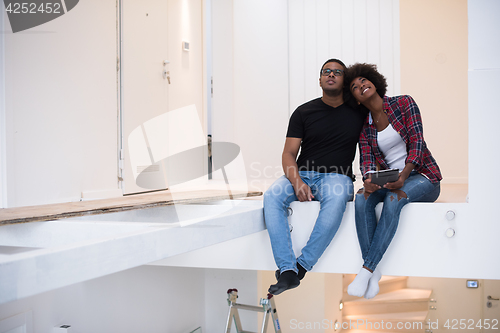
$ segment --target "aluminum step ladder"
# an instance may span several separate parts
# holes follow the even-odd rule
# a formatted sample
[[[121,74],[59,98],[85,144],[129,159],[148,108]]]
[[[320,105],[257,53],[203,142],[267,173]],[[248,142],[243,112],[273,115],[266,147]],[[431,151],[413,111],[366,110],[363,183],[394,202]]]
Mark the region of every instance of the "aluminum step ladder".
[[[226,333],[230,333],[233,319],[234,319],[236,329],[238,333],[254,333],[249,331],[243,331],[238,311],[240,309],[264,313],[262,325],[260,333],[266,333],[267,323],[268,325],[269,315],[271,315],[275,333],[282,333],[275,304],[274,299],[272,294],[268,294],[266,298],[261,298],[260,303],[261,306],[245,305],[236,303],[238,296],[238,289],[230,289],[227,291],[229,310],[225,332]]]

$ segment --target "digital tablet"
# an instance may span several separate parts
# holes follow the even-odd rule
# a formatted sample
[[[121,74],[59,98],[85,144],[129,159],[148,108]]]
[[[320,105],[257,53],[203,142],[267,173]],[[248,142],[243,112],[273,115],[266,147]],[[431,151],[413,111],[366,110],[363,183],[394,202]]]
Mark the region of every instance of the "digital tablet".
[[[373,173],[371,173],[371,182],[380,186],[382,186],[389,182],[393,182],[398,180],[399,174],[399,169],[389,169],[385,170],[381,170]]]

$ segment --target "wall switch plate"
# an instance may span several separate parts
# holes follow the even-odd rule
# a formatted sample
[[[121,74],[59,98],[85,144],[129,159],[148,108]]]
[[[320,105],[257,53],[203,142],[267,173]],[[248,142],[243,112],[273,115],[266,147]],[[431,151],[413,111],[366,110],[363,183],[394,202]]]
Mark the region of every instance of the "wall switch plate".
[[[478,288],[479,286],[478,280],[467,280],[466,284],[467,288]]]
[[[68,333],[72,332],[71,327],[70,325],[61,325],[53,328],[53,333]]]

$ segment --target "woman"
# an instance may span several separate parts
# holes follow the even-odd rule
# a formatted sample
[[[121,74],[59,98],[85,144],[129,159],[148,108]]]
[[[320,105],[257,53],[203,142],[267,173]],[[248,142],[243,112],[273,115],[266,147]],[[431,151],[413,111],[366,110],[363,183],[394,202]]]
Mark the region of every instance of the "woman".
[[[361,133],[359,142],[360,152],[360,165],[365,187],[356,194],[355,207],[355,215],[356,227],[364,264],[357,276],[348,288],[348,294],[355,296],[369,298],[375,297],[379,291],[378,281],[382,278],[380,271],[376,268],[390,243],[397,229],[401,209],[409,202],[433,202],[439,197],[441,174],[439,168],[427,147],[423,137],[423,131],[421,117],[418,107],[409,95],[392,97],[385,96],[387,85],[385,77],[378,72],[375,65],[358,63],[349,67],[346,80],[354,97],[361,105],[370,110]],[[396,168],[400,171],[398,180],[380,186],[371,182],[371,174],[377,170],[377,163],[380,170]],[[378,223],[375,214],[375,206],[380,202],[384,203],[381,215]]]

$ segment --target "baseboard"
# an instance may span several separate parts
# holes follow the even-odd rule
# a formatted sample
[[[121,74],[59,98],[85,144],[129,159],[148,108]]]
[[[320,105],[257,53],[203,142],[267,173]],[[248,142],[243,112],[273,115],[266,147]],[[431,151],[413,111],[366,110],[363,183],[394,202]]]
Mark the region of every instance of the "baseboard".
[[[84,192],[81,193],[81,200],[83,201],[101,199],[114,198],[123,196],[122,190],[120,189],[114,189],[112,190],[88,191]]]

